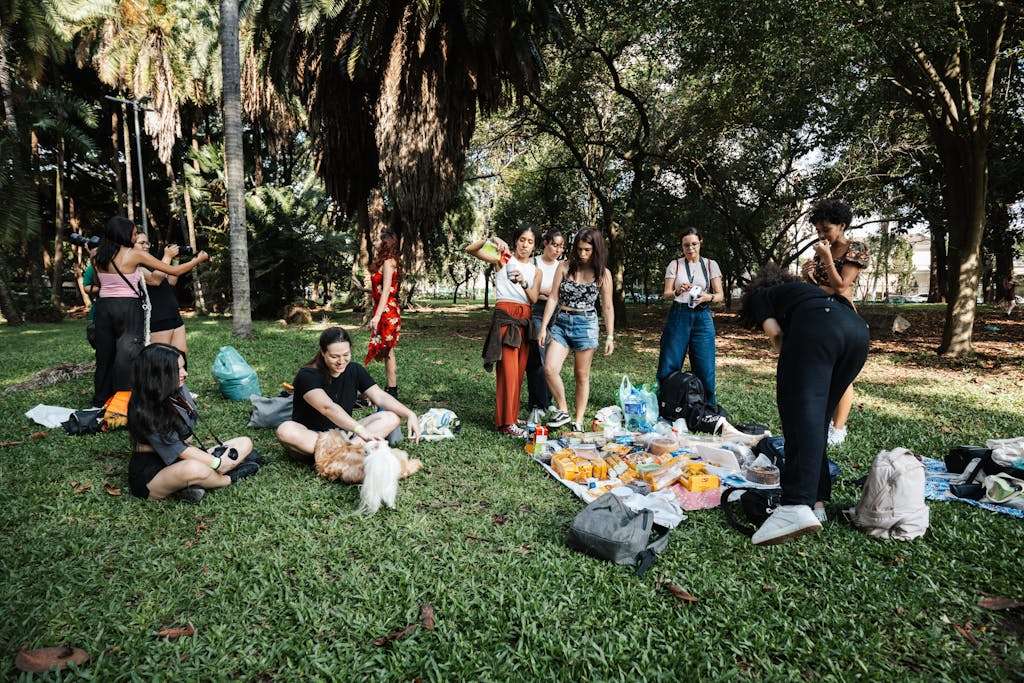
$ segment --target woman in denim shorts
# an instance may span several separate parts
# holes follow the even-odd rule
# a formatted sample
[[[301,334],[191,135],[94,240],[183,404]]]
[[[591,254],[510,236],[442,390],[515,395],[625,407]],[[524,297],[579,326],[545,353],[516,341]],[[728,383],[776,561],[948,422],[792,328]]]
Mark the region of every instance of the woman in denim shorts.
[[[599,296],[606,330],[604,355],[610,355],[614,349],[614,314],[612,302],[612,278],[606,266],[607,253],[602,233],[595,229],[587,229],[579,234],[566,262],[559,266],[553,281],[538,337],[539,344],[545,347],[545,375],[557,409],[549,418],[548,425],[555,428],[564,425],[571,419],[568,413],[565,388],[561,376],[562,367],[570,351],[575,352],[574,367],[576,390],[574,429],[581,431],[589,398],[590,368],[594,352],[598,345],[598,317],[596,307]]]

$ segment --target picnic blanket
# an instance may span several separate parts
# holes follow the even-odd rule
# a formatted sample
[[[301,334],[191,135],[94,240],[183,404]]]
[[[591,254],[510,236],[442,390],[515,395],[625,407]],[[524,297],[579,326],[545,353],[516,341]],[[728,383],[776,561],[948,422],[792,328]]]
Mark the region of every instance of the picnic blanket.
[[[954,496],[949,490],[950,482],[960,475],[949,473],[943,461],[925,457],[922,458],[926,471],[925,496],[927,500],[942,501],[956,501],[1020,519],[1024,519],[1024,510],[982,501],[977,501]]]

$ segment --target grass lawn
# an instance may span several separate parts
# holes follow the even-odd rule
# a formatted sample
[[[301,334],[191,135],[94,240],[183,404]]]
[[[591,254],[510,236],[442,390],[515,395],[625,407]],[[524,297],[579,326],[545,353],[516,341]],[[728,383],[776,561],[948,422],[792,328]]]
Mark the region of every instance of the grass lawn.
[[[986,611],[976,606],[982,594],[1024,598],[1024,522],[954,503],[932,504],[932,529],[913,543],[879,542],[838,523],[793,544],[759,549],[725,525],[718,510],[695,512],[672,535],[668,551],[646,577],[575,554],[564,546],[565,531],[582,504],[492,428],[493,380],[478,362],[487,314],[455,307],[407,315],[400,352],[401,398],[420,412],[431,406],[451,407],[463,418],[458,440],[410,447],[426,468],[400,486],[399,508],[368,519],[353,516],[357,489],[323,481],[281,456],[271,432],[246,429],[249,404],[224,401],[218,394],[209,370],[218,346],[232,342],[256,368],[267,395],[313,355],[320,326],[297,330],[263,322],[252,340],[231,342],[226,320],[189,320],[190,380],[205,418],[223,437],[249,433],[272,461],[258,476],[209,495],[200,505],[138,501],[127,494],[127,433],[72,438],[55,429],[39,440],[0,449],[0,657],[0,673],[14,677],[13,657],[19,648],[70,643],[93,655],[80,677],[101,680],[311,679],[452,680],[830,679],[1003,680],[1024,677],[1024,613]],[[861,378],[848,441],[832,455],[847,475],[864,473],[878,449],[901,446],[938,457],[951,445],[1024,434],[1024,327],[989,310],[978,324],[997,321],[1000,331],[979,335],[980,357],[968,363],[941,363],[929,352],[935,341],[927,336],[877,344]],[[81,321],[0,330],[0,440],[23,440],[37,429],[21,416],[36,403],[83,406],[91,396],[91,376],[30,393],[8,387],[57,362],[90,360]],[[719,317],[719,396],[738,421],[766,421],[777,431],[773,360],[763,343]],[[622,373],[650,381],[656,364],[660,311],[636,312],[639,326],[621,334],[615,356],[595,359],[592,409],[611,403]],[[436,625],[385,647],[372,642],[417,620],[425,603],[435,606]],[[161,628],[192,623],[196,635],[170,641],[155,636]],[[682,604],[659,585],[670,580],[699,598],[695,604]],[[835,503],[853,503],[859,492],[845,483],[836,489]],[[357,334],[357,356],[365,350],[366,333]],[[105,493],[105,483],[123,489],[120,497]],[[925,310],[910,314],[927,330]],[[92,484],[77,494],[72,481]]]

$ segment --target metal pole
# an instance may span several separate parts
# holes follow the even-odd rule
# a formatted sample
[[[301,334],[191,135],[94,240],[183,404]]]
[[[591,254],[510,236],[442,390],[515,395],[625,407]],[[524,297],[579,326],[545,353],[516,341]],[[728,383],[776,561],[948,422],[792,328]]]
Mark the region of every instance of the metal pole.
[[[134,114],[135,144],[135,148],[136,166],[138,170],[142,226],[142,232],[148,236],[148,219],[146,209],[144,178],[144,173],[142,165],[141,146],[141,138],[139,126],[138,112],[140,108],[146,111],[146,107],[140,107],[140,101],[115,97],[107,95],[105,99],[131,106]],[[131,140],[126,140],[127,145],[131,144]],[[143,98],[143,102],[148,100],[148,98]]]
[[[138,115],[139,107],[137,101],[132,101],[132,105],[134,113],[134,123],[136,143],[135,145],[136,157],[136,163],[138,170],[141,210],[142,232],[148,236],[148,218],[146,208],[146,200],[144,178],[144,172],[142,164],[141,149],[141,140],[139,126],[139,119]]]

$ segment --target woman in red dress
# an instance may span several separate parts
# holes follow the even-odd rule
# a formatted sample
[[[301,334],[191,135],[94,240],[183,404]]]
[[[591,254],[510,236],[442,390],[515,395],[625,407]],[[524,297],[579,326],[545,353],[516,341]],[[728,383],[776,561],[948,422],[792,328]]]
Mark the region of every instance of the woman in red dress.
[[[397,399],[398,395],[397,380],[397,364],[395,349],[399,340],[401,328],[401,319],[399,297],[401,277],[397,258],[399,242],[397,233],[389,229],[383,233],[375,251],[374,261],[370,264],[373,304],[372,315],[367,325],[371,338],[363,365],[368,365],[375,359],[381,359],[385,363],[386,379],[385,391]]]

